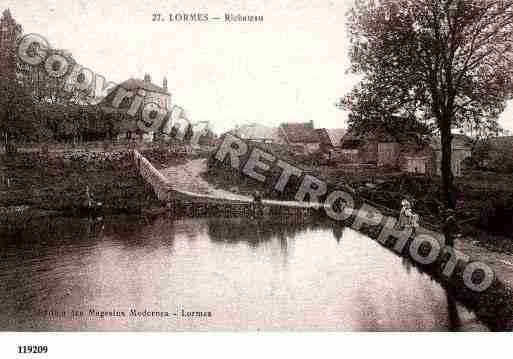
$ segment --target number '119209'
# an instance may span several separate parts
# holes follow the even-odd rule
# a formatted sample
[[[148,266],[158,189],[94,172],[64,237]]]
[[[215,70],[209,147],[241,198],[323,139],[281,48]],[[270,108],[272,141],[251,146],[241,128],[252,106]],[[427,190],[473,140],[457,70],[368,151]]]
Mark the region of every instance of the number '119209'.
[[[18,347],[18,353],[21,354],[44,354],[48,352],[48,347],[45,345],[30,345],[24,346],[26,345],[21,345],[19,346]]]

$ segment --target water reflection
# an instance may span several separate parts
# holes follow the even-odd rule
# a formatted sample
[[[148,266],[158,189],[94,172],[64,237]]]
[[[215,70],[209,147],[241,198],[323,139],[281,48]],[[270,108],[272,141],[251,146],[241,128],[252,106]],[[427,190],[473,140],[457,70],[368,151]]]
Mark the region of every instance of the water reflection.
[[[43,220],[32,226],[8,232],[1,240],[0,269],[0,328],[4,330],[208,330],[225,329],[238,330],[276,329],[407,330],[458,330],[473,317],[452,300],[439,285],[411,264],[363,235],[332,223],[313,223],[293,224],[271,219],[227,219],[223,218],[177,219],[162,217],[149,220],[136,217],[117,217],[100,221],[65,218]],[[91,309],[98,311],[125,312],[126,316],[99,318],[89,316],[70,318],[70,310],[87,312]],[[170,318],[133,318],[128,316],[130,309],[169,312]],[[189,318],[181,316],[182,310],[213,313],[209,318]],[[41,313],[47,311],[66,312],[66,316],[48,316]]]

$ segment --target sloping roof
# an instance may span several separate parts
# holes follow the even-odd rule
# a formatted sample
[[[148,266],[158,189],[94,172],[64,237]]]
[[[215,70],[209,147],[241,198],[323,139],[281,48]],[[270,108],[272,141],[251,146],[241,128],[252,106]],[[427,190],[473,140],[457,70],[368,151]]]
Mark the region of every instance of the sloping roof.
[[[327,129],[328,134],[331,140],[332,145],[335,146],[339,146],[341,141],[341,140],[346,133],[347,132],[346,129],[340,128],[336,129]]]
[[[323,128],[321,129],[316,129],[316,131],[319,137],[322,144],[326,145],[330,145],[335,147],[340,145],[341,140],[344,135],[345,135],[346,131],[345,129],[327,129]]]
[[[286,140],[291,143],[317,143],[321,142],[318,134],[314,128],[313,129],[312,123],[282,123],[280,127],[285,136]]]
[[[141,89],[143,89],[147,91],[159,93],[167,95],[169,95],[169,92],[163,88],[150,82],[145,82],[144,80],[131,78],[127,80],[120,84],[120,86],[127,90],[131,91],[135,91]]]
[[[270,140],[277,141],[279,138],[278,133],[278,129],[276,128],[266,126],[254,123],[252,124],[243,125],[239,127],[229,131],[228,132],[232,133],[237,136],[244,139],[259,140]]]
[[[358,141],[362,142],[372,140],[372,141],[383,142],[387,143],[390,142],[398,142],[396,138],[382,129],[377,129],[369,131],[363,134],[356,135],[354,131],[342,129],[337,129],[333,131],[340,131],[341,135],[339,142],[341,141],[346,142],[354,142]]]

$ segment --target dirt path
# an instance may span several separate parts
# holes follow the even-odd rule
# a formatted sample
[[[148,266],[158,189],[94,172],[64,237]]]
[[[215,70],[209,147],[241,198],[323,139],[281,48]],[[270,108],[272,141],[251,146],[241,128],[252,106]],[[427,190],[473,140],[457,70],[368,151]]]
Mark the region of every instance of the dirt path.
[[[202,195],[232,200],[251,201],[251,197],[244,196],[220,189],[216,188],[206,181],[205,181],[201,175],[207,171],[207,159],[196,159],[188,161],[186,164],[161,169],[160,172],[170,180],[174,189],[183,192],[187,192]]]
[[[160,169],[160,172],[171,181],[173,188],[178,191],[194,195],[214,197],[222,199],[244,201],[248,202],[253,201],[252,197],[242,195],[238,194],[214,187],[213,185],[204,180],[201,174],[207,171],[207,159],[191,160],[184,164]],[[262,203],[300,207],[311,207],[318,206],[320,204],[291,201],[286,201],[270,200],[264,199]]]

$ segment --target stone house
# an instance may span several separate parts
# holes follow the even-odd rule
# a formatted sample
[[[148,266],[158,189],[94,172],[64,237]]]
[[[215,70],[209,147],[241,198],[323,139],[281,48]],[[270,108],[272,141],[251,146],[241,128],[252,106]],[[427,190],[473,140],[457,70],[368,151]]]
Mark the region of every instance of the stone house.
[[[422,145],[412,142],[399,142],[389,135],[382,132],[377,132],[369,134],[363,137],[357,137],[353,134],[349,132],[343,138],[341,142],[341,152],[344,162],[351,163],[372,164],[379,168],[396,168],[406,173],[432,175],[441,176],[441,146],[439,137],[433,137],[429,144]],[[471,156],[472,141],[469,137],[462,135],[454,134],[452,144],[452,170],[455,177],[462,177],[464,167],[463,161]]]
[[[141,110],[147,104],[152,103],[156,104],[162,109],[166,111],[171,111],[171,95],[168,91],[167,86],[167,78],[163,79],[162,87],[152,83],[150,74],[145,74],[144,80],[131,78],[123,82],[116,87],[101,101],[100,106],[105,113],[113,115],[117,115],[121,118],[117,123],[120,138],[124,137],[131,138],[135,135],[141,139],[147,141],[151,141],[154,137],[154,133],[144,133],[138,129],[136,122],[141,115]],[[113,108],[112,103],[117,93],[120,88],[135,94],[144,94],[144,98],[138,112],[134,117],[126,114],[130,108],[134,101],[134,97],[124,98],[120,103],[118,108]]]
[[[466,135],[458,134],[453,134],[452,144],[451,145],[452,149],[451,162],[453,175],[460,178],[463,174],[464,164],[463,164],[466,159],[471,157],[472,145],[472,139]],[[432,137],[430,145],[433,151],[433,158],[435,170],[434,172],[437,176],[441,176],[441,168],[442,150],[440,137]]]
[[[413,174],[423,174],[431,176],[435,173],[435,167],[432,147],[428,145],[406,144],[401,144],[400,152],[397,161],[397,165],[400,171]]]
[[[320,129],[315,129],[318,135],[320,140],[320,147],[322,151],[327,153],[336,149],[340,147],[340,142],[343,136],[345,135],[346,131],[345,129],[330,129],[322,128]]]
[[[314,128],[313,121],[305,123],[284,123],[279,126],[279,135],[291,150],[296,153],[306,155],[315,153],[321,149],[321,140],[318,133]]]
[[[397,160],[400,153],[400,144],[391,136],[381,131],[376,131],[363,136],[356,136],[351,131],[342,137],[340,145],[342,157],[346,158],[350,162],[358,162],[368,164],[374,164],[379,167],[393,167],[397,165]]]

